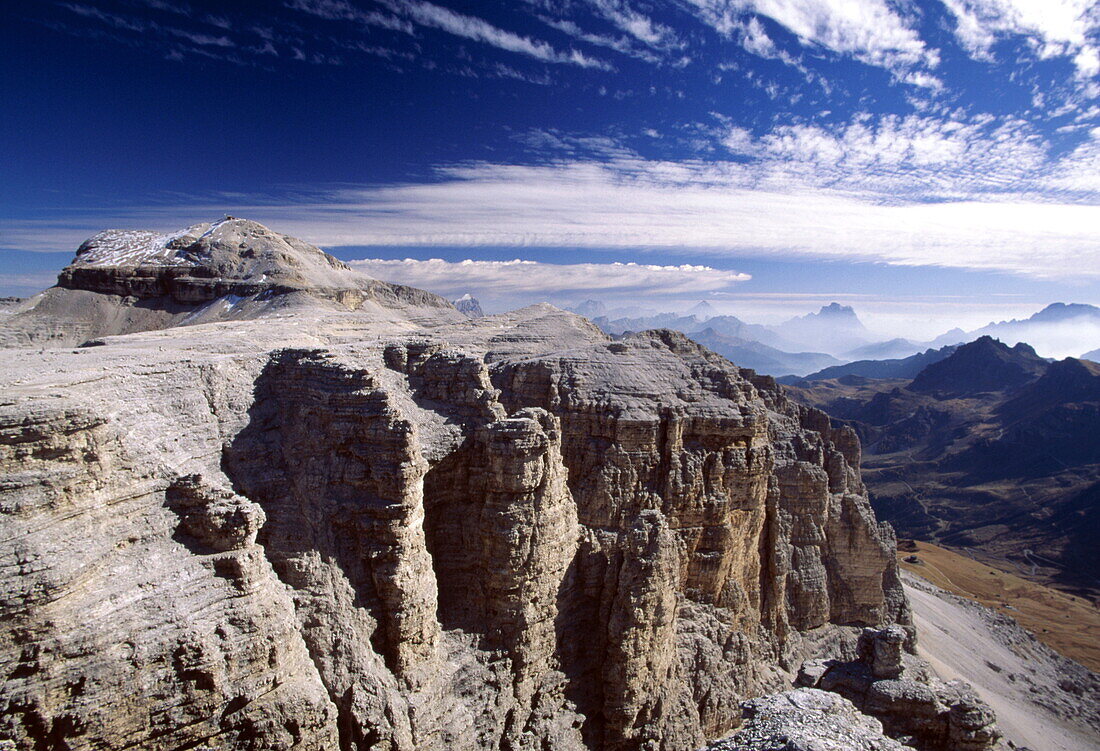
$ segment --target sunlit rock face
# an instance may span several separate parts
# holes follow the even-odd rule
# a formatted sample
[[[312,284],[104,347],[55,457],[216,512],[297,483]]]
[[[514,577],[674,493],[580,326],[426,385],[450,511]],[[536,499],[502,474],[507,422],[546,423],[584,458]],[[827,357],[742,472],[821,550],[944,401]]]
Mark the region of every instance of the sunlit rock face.
[[[694,749],[738,724],[741,700],[776,688],[806,632],[825,626],[909,623],[888,529],[876,524],[859,479],[859,441],[817,411],[791,404],[776,386],[671,332],[647,332],[613,342],[586,319],[546,306],[469,320],[426,292],[391,290],[356,308],[320,294],[276,314],[260,307],[229,321],[103,338],[87,349],[0,350],[0,558],[7,573],[0,581],[0,736],[21,748]],[[336,261],[330,288],[343,285]]]

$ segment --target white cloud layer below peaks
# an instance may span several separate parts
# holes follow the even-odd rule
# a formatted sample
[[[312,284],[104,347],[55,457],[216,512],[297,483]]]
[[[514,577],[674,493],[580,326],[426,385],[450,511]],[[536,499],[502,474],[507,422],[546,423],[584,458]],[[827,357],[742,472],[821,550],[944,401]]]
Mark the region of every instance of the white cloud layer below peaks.
[[[600,263],[554,264],[525,260],[497,261],[467,260],[456,262],[434,259],[421,260],[413,259],[394,260],[367,259],[349,262],[355,269],[381,280],[397,282],[454,297],[472,290],[490,290],[495,298],[542,296],[546,298],[600,294],[614,297],[630,294],[639,294],[671,297],[727,290],[732,286],[750,279],[749,275],[733,271],[720,270],[704,265],[653,265],[633,263]]]

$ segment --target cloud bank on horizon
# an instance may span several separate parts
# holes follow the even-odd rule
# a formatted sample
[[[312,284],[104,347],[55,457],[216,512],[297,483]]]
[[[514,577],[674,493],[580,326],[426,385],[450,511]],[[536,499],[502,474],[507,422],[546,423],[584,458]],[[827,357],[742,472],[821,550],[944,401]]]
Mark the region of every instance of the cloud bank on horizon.
[[[1090,0],[667,0],[529,0],[471,5],[421,0],[292,0],[258,7],[161,0],[67,0],[26,11],[17,19],[48,41],[82,39],[123,57],[153,60],[183,87],[194,78],[224,81],[215,99],[233,101],[233,86],[291,97],[277,108],[282,124],[220,111],[223,131],[276,150],[275,139],[309,128],[309,178],[296,173],[252,175],[244,162],[203,175],[183,164],[176,179],[152,155],[144,165],[133,152],[107,202],[72,196],[20,203],[0,216],[0,248],[61,251],[108,223],[169,228],[228,209],[327,247],[422,247],[421,261],[378,261],[392,278],[436,288],[456,265],[430,261],[432,247],[579,249],[633,251],[641,265],[588,263],[561,267],[558,283],[578,293],[689,289],[720,292],[748,279],[726,268],[742,259],[877,262],[899,266],[973,269],[1045,280],[1100,283],[1100,5]],[[200,133],[187,144],[199,164],[225,164],[226,148]],[[516,269],[480,261],[461,270],[510,285]],[[345,94],[353,81],[380,94],[362,105]],[[338,133],[336,127],[356,107],[370,116]],[[100,105],[96,117],[133,118],[136,112]],[[323,149],[326,137],[339,138],[342,149]]]

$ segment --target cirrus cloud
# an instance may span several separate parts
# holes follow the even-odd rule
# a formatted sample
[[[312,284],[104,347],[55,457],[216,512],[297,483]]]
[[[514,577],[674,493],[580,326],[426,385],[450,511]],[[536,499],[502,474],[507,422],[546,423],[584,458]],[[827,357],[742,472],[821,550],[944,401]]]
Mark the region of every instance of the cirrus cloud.
[[[673,251],[702,258],[829,259],[998,271],[1047,279],[1100,279],[1100,190],[1095,179],[1100,129],[1083,135],[1088,139],[1056,161],[1049,158],[1049,146],[1023,122],[986,116],[933,118],[861,116],[838,126],[782,125],[758,136],[745,129],[729,129],[725,144],[737,159],[673,161],[646,159],[615,143],[547,134],[531,142],[548,151],[537,164],[470,163],[440,168],[434,181],[315,189],[286,199],[237,196],[184,206],[151,207],[111,217],[113,225],[175,229],[187,215],[202,220],[226,211],[262,221],[322,246],[424,246],[558,247]],[[31,221],[0,226],[0,246],[25,250],[70,248],[109,222],[104,216],[52,218],[46,235]]]

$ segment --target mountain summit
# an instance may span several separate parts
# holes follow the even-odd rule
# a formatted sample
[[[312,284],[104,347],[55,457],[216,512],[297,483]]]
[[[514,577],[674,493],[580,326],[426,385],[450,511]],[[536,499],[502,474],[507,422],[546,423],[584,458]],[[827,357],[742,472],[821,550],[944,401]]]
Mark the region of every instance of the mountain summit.
[[[210,223],[200,223],[172,233],[116,229],[99,232],[81,244],[72,263],[59,274],[57,285],[15,306],[0,332],[0,346],[18,346],[46,342],[58,346],[74,346],[97,337],[219,321],[253,319],[283,308],[319,307],[348,311],[371,305],[394,311],[410,306],[426,306],[446,318],[458,315],[446,300],[432,293],[373,279],[314,246],[250,220],[229,217]]]
[[[784,338],[807,350],[822,351],[837,355],[867,344],[871,339],[871,335],[860,320],[852,307],[834,302],[823,307],[817,312],[793,318],[775,327],[775,331]]]
[[[955,329],[933,340],[932,346],[945,345],[974,340],[982,336],[991,336],[1010,345],[1025,341],[1045,356],[1060,358],[1076,356],[1086,350],[1091,350],[1100,345],[1100,307],[1087,304],[1054,302],[1027,318],[998,321],[969,332]]]
[[[719,311],[706,301],[699,301],[687,311],[686,315],[692,315],[702,320],[705,320],[719,315]]]
[[[607,314],[607,309],[604,303],[593,299],[589,299],[568,309],[570,311],[589,318],[596,318]]]
[[[452,301],[452,303],[458,311],[462,313],[469,318],[479,318],[484,316],[484,313],[477,298],[466,292],[462,297]]]
[[[1053,322],[1069,320],[1084,317],[1100,319],[1100,307],[1087,304],[1073,303],[1068,304],[1055,301],[1025,320],[1032,322]]]
[[[824,306],[816,313],[811,313],[801,317],[804,319],[811,319],[813,318],[826,319],[826,318],[835,320],[846,319],[859,323],[858,318],[852,307],[833,302],[828,305]]]
[[[59,287],[146,298],[167,296],[183,303],[205,301],[228,294],[253,294],[263,289],[345,289],[369,287],[375,280],[355,271],[338,259],[301,240],[274,232],[256,222],[228,217],[215,222],[198,224],[170,234],[146,231],[108,230],[92,236],[78,248],[74,261],[62,271],[58,281]]]
[[[1021,343],[1011,347],[989,336],[984,336],[972,342],[957,348],[949,357],[929,365],[918,373],[908,388],[917,392],[932,392],[948,395],[966,395],[984,392],[1010,390],[1022,386],[1039,378],[1048,367],[1048,362],[1039,357],[1029,345]]]

